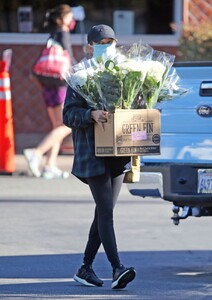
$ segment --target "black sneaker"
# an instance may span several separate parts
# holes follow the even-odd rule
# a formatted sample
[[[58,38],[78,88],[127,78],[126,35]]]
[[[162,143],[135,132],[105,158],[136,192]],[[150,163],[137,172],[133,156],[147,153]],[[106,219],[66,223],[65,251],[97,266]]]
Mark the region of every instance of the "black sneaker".
[[[113,273],[112,289],[121,289],[126,287],[126,285],[134,279],[136,275],[136,272],[134,268],[133,267],[127,268],[122,265],[121,266],[115,269]]]
[[[103,286],[104,282],[102,280],[97,277],[93,270],[91,266],[88,266],[82,265],[80,269],[78,271],[74,276],[74,280],[87,286]]]

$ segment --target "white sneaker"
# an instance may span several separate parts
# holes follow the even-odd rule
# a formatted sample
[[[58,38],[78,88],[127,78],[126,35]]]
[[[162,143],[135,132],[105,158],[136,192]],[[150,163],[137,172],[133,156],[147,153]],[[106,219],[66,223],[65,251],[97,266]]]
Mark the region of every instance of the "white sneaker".
[[[43,171],[42,173],[42,177],[46,179],[60,179],[58,178],[67,179],[69,177],[69,173],[67,172],[65,172],[56,167],[53,167],[45,166]]]
[[[39,167],[41,159],[42,158],[38,156],[33,149],[24,149],[23,152],[28,164],[29,170],[31,171],[32,175],[36,177],[40,177],[41,175],[41,171],[40,173]]]

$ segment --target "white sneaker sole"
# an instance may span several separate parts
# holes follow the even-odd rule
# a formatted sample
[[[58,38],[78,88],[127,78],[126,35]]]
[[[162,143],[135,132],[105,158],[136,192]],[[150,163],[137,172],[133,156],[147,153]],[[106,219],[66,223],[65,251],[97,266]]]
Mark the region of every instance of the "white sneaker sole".
[[[69,173],[67,172],[63,172],[60,174],[55,174],[50,172],[46,172],[44,171],[41,176],[43,177],[41,178],[48,179],[68,179],[69,177]]]
[[[136,275],[136,273],[134,269],[128,269],[120,275],[116,281],[112,282],[112,289],[122,289],[126,287],[126,285],[134,279]]]
[[[76,275],[73,276],[75,277],[73,277],[75,281],[82,284],[86,286],[97,286],[93,284],[92,284],[81,278]]]

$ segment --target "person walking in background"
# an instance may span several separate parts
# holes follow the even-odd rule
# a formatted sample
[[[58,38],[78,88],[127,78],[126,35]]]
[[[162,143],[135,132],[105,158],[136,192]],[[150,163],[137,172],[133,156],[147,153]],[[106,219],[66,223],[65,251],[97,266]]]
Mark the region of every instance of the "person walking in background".
[[[90,228],[87,245],[86,246],[82,265],[74,276],[75,281],[88,286],[103,286],[103,282],[95,273],[92,267],[93,262],[100,246],[102,244],[112,268],[113,277],[112,282],[112,289],[122,289],[135,278],[136,272],[133,267],[127,268],[121,264],[117,248],[116,239],[113,223],[113,209],[116,203],[124,178],[124,166],[130,161],[130,157],[95,157],[94,134],[94,124],[97,123],[102,127],[107,120],[108,112],[101,110],[95,110],[89,106],[85,99],[70,87],[68,87],[63,111],[63,120],[64,124],[72,129],[72,133],[74,149],[74,160],[72,169],[72,173],[82,181],[88,184],[94,199],[96,207],[95,208],[94,218]],[[112,28],[106,25],[98,25],[91,28],[88,34],[89,54],[93,53],[93,57],[98,57],[108,53],[112,53],[115,49],[116,41],[115,34]]]
[[[27,161],[29,169],[33,176],[37,177],[41,176],[48,179],[57,178],[64,178],[68,177],[68,173],[61,170],[57,167],[57,159],[62,141],[66,137],[71,134],[71,129],[65,126],[62,121],[62,112],[67,86],[61,84],[61,86],[42,86],[42,93],[47,109],[48,115],[50,119],[52,127],[52,131],[46,136],[36,148],[32,149],[24,149],[24,155]],[[70,5],[62,4],[47,12],[44,25],[51,32],[49,38],[60,44],[63,48],[68,51],[72,64],[76,62],[73,56],[70,31],[74,20],[72,11]],[[44,154],[46,154],[46,162],[42,171],[40,169],[40,165]]]

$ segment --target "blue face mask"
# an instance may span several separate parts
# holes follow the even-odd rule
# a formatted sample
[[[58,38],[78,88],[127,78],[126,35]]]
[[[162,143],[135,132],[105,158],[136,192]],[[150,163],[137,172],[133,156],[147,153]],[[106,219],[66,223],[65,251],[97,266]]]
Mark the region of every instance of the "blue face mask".
[[[93,45],[94,52],[93,53],[93,58],[98,59],[98,58],[103,56],[108,57],[113,57],[116,53],[116,51],[115,44],[96,44],[98,45]]]

